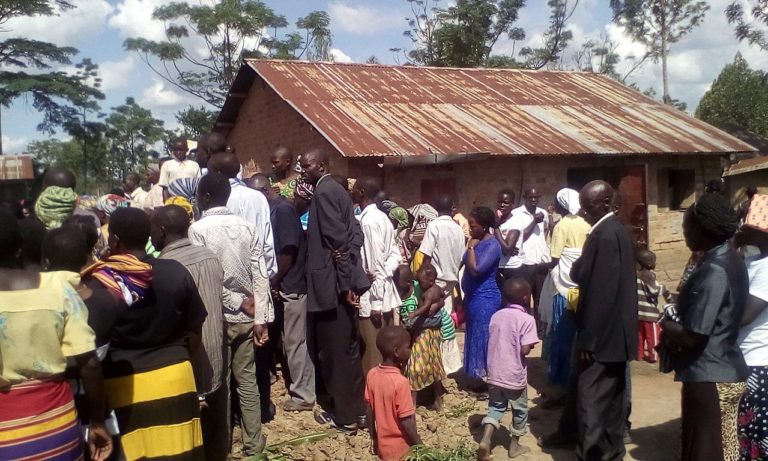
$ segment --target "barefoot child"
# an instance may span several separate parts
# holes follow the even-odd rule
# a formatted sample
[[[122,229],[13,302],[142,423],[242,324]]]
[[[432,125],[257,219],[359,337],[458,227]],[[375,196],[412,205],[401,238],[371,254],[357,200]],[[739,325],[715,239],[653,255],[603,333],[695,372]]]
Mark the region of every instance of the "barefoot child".
[[[441,335],[440,327],[425,328],[423,323],[418,327],[418,317],[429,312],[432,306],[440,309],[442,323],[444,314],[453,326],[453,322],[442,307],[443,302],[441,292],[434,290],[436,273],[432,265],[423,265],[419,271],[419,279],[425,284],[415,281],[409,266],[401,265],[396,272],[393,279],[402,301],[399,311],[400,316],[413,339],[411,356],[405,368],[405,374],[409,381],[412,397],[415,405],[418,391],[430,388],[434,397],[434,408],[439,411],[442,406],[442,390],[441,382],[445,375],[443,368],[440,349]],[[426,286],[426,292],[421,291]]]
[[[530,451],[528,447],[519,444],[519,438],[525,435],[528,415],[527,392],[527,370],[526,357],[538,341],[535,319],[528,312],[531,296],[531,287],[523,278],[508,279],[503,286],[504,306],[491,317],[489,329],[488,362],[489,407],[487,416],[483,420],[483,435],[477,451],[478,459],[482,461],[490,460],[491,440],[494,431],[499,428],[501,419],[511,404],[513,416],[510,432],[511,438],[508,454],[509,458],[514,458]]]
[[[667,301],[671,301],[671,295],[665,286],[657,283],[654,270],[656,265],[656,257],[654,253],[648,250],[639,250],[636,257],[638,265],[637,279],[638,291],[638,315],[639,319],[638,326],[638,360],[644,360],[650,363],[654,363],[659,359],[656,349],[659,339],[660,327],[658,321],[661,314],[658,305],[659,297],[663,296]]]
[[[411,338],[406,329],[401,326],[383,326],[378,334],[376,343],[384,361],[368,373],[366,381],[365,398],[373,453],[385,461],[394,461],[402,459],[413,445],[421,444],[421,440],[417,432],[415,416],[415,406],[411,396],[408,380],[401,374],[400,369],[408,360],[411,354],[410,343]]]

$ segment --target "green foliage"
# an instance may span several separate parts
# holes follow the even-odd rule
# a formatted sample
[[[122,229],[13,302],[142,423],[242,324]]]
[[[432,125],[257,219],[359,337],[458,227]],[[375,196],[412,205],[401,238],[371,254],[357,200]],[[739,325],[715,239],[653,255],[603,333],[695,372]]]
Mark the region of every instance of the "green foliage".
[[[531,69],[540,69],[551,63],[556,63],[560,61],[563,52],[573,37],[572,32],[566,28],[567,22],[573,14],[578,3],[578,0],[574,0],[569,8],[569,0],[549,0],[548,5],[551,11],[548,28],[544,35],[544,42],[542,47],[536,48],[532,48],[528,47],[521,49],[520,54],[525,60],[524,67]]]
[[[187,109],[181,110],[175,114],[175,118],[181,126],[180,135],[190,139],[197,139],[203,134],[212,130],[218,115],[217,112],[209,110],[204,106],[195,107],[190,105]]]
[[[162,141],[166,134],[163,128],[164,122],[158,119],[153,118],[150,110],[142,108],[131,98],[127,98],[125,104],[112,108],[112,113],[105,119],[106,127],[106,136],[110,144],[109,159],[109,170],[111,177],[117,180],[123,178],[128,171],[144,171],[149,161],[152,145]]]
[[[83,144],[75,139],[64,141],[57,139],[37,141],[31,143],[28,147],[29,153],[35,156],[35,160],[43,170],[52,166],[67,168],[75,173],[79,190],[78,193],[97,194],[102,193],[115,183],[104,174],[107,163],[107,146],[103,139],[89,145],[88,149],[87,182],[84,174],[85,168],[83,150]]]
[[[468,461],[477,459],[476,450],[466,444],[463,443],[456,447],[439,449],[431,448],[421,445],[417,445],[412,447],[404,459],[406,461]]]
[[[330,436],[329,432],[316,432],[307,434],[274,444],[269,445],[265,447],[264,452],[249,458],[249,461],[284,461],[288,458],[282,453],[284,448],[290,447],[294,447],[308,443],[314,443],[325,439]]]
[[[296,22],[297,31],[280,38],[279,30],[289,25],[285,17],[277,14],[261,0],[221,0],[212,6],[182,2],[175,2],[157,8],[153,14],[154,19],[165,23],[166,41],[153,41],[142,38],[132,38],[125,41],[124,45],[127,50],[135,51],[151,70],[177,88],[199,98],[215,107],[221,107],[238,71],[243,57],[274,57],[286,59],[329,59],[331,43],[330,18],[327,13],[320,11],[312,12]],[[198,46],[201,41],[205,46],[204,56],[200,58]]]
[[[725,66],[713,83],[710,89],[701,99],[695,113],[696,117],[715,126],[722,128],[729,128],[738,127],[763,136],[768,136],[768,76],[765,72],[751,69],[746,61],[741,55],[737,54],[733,62]]]
[[[446,417],[453,419],[458,418],[465,416],[474,411],[475,407],[475,402],[472,400],[463,400],[458,404],[452,407],[445,412]]]
[[[74,7],[73,3],[65,0],[0,0],[0,25],[14,17],[29,16],[50,16],[55,14],[57,7],[61,9],[68,9]]]
[[[766,39],[766,26],[768,26],[768,0],[734,0],[726,7],[726,13],[729,23],[735,26],[735,33],[737,38],[741,41],[745,40],[751,45],[756,45],[763,50],[768,50],[768,39]],[[749,6],[745,12],[745,4]]]

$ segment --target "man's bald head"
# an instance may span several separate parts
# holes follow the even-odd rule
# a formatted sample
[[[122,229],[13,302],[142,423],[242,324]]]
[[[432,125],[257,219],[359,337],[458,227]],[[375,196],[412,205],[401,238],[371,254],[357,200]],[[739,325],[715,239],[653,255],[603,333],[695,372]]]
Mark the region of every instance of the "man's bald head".
[[[274,175],[278,180],[282,180],[286,178],[290,172],[293,162],[293,154],[287,147],[279,147],[272,155],[271,162]]]
[[[218,172],[230,179],[237,177],[241,167],[239,160],[234,153],[223,152],[225,153],[218,153],[210,158],[208,162],[208,170],[214,172]]]
[[[615,190],[605,181],[598,180],[589,183],[583,187],[580,193],[580,204],[585,214],[585,218],[592,226],[596,223],[608,213],[612,211],[612,207],[614,203]]]
[[[50,186],[55,186],[65,188],[76,189],[76,178],[73,172],[65,168],[53,167],[47,170],[43,180],[43,189],[44,189]]]
[[[170,244],[187,236],[188,229],[190,225],[190,218],[186,211],[181,207],[176,205],[169,205],[161,207],[155,208],[151,218],[151,240],[156,249],[161,250]]]
[[[262,173],[256,173],[249,178],[244,181],[247,187],[262,193],[269,199],[271,195],[272,188],[272,184],[267,176]]]
[[[329,158],[328,153],[321,149],[314,149],[301,156],[302,177],[308,184],[316,185],[320,178],[329,172]]]
[[[209,132],[201,135],[198,139],[198,145],[196,151],[196,160],[201,167],[202,168],[206,168],[210,158],[214,153],[226,151],[227,147],[226,140],[222,134],[215,132]]]

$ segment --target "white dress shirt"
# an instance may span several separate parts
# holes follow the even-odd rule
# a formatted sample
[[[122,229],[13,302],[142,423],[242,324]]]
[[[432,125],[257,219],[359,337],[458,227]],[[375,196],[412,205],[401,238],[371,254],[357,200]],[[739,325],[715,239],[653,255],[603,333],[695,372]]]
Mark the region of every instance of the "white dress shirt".
[[[265,324],[274,320],[274,312],[270,294],[270,284],[263,255],[264,235],[262,231],[231,212],[225,207],[215,207],[203,212],[200,220],[192,224],[189,229],[189,239],[194,245],[204,246],[212,251],[218,256],[224,271],[224,284],[223,300],[225,320],[230,323],[248,323]],[[254,296],[255,312],[253,320],[240,309],[243,299]]]
[[[360,297],[360,306],[359,317],[364,318],[369,318],[372,311],[390,312],[402,303],[393,280],[393,275],[401,260],[399,249],[396,244],[394,228],[387,215],[380,211],[374,203],[365,208],[359,216],[360,224],[364,237],[364,244],[361,250],[363,266],[366,271],[374,274],[374,279],[369,290]]]
[[[426,256],[431,256],[433,265],[437,272],[437,280],[445,282],[458,282],[459,269],[465,249],[465,242],[462,228],[449,216],[440,216],[428,224],[419,250]]]
[[[227,208],[234,214],[242,218],[257,228],[264,237],[263,242],[263,253],[268,273],[270,278],[275,275],[278,271],[274,248],[274,243],[270,215],[270,209],[269,204],[264,194],[249,188],[241,181],[237,179],[230,179],[231,193],[227,203]]]
[[[533,214],[529,212],[524,205],[512,211],[513,217],[520,219],[523,229],[527,228],[535,218],[535,214],[542,213],[544,216],[544,220],[536,225],[528,239],[523,241],[521,256],[523,265],[533,265],[550,262],[550,257],[549,246],[546,240],[546,234],[545,230],[548,219],[548,214],[546,210],[537,207]],[[523,231],[519,239],[524,239]]]
[[[165,162],[162,167],[160,173],[160,178],[158,184],[163,187],[168,187],[174,180],[181,178],[192,178],[201,176],[201,171],[199,165],[196,161],[186,159],[181,161],[174,158]]]
[[[510,231],[518,231],[520,234],[516,243],[517,255],[507,256],[502,254],[499,264],[499,268],[506,269],[515,269],[521,267],[523,264],[523,232],[525,228],[531,222],[526,217],[520,214],[516,215],[513,213],[506,221],[499,225],[498,229],[501,234],[502,238],[506,240]]]
[[[144,203],[146,199],[149,194],[140,187],[137,187],[135,190],[128,194],[127,194],[129,199],[131,203],[131,208],[137,208],[144,209]]]
[[[143,201],[143,208],[146,210],[152,210],[155,208],[161,207],[164,205],[163,196],[163,188],[159,184],[151,185],[149,192]]]

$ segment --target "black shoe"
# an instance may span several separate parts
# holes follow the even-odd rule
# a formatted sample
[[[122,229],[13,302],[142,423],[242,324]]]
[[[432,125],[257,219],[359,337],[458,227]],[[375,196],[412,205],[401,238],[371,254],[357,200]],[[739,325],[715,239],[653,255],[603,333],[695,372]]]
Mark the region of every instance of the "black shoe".
[[[538,440],[538,445],[545,449],[556,450],[571,450],[576,448],[577,442],[575,438],[562,435],[558,432],[556,432],[544,438]]]
[[[330,425],[331,428],[335,429],[339,432],[346,435],[351,436],[356,436],[358,429],[358,424],[354,423],[347,425],[339,425],[333,420]]]
[[[362,415],[357,418],[357,425],[359,429],[367,429],[368,427],[368,422],[367,417],[366,415]]]

